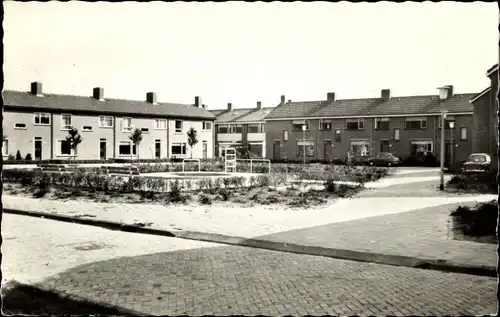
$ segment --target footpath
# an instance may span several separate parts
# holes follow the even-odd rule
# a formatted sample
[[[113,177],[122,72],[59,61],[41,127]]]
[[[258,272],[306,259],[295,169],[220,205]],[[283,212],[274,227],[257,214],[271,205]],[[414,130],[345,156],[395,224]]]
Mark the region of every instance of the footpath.
[[[149,204],[126,204],[94,203],[78,201],[60,201],[3,195],[3,212],[104,227],[109,229],[260,248],[281,251],[384,264],[450,271],[491,276],[496,276],[497,255],[496,245],[458,240],[453,240],[449,212],[460,205],[470,205],[495,199],[497,195],[457,195],[440,192],[436,189],[439,178],[436,170],[403,170],[388,178],[367,185],[367,189],[351,199],[340,199],[326,208],[304,210],[298,209],[280,209],[268,206],[262,206],[246,208],[216,204],[206,207],[186,205],[173,207]]]

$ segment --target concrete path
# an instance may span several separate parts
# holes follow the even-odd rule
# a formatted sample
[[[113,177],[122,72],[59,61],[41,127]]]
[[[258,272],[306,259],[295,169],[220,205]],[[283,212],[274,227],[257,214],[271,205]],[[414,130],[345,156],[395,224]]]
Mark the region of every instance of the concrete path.
[[[180,315],[198,316],[211,314],[220,316],[241,315],[295,315],[299,316],[310,315],[392,315],[396,316],[419,315],[486,315],[496,312],[496,279],[477,276],[346,261],[320,257],[214,244],[120,232],[30,217],[4,214],[2,223],[3,253],[2,270],[5,278],[35,283],[41,288],[98,302],[111,304],[146,314],[175,316]]]

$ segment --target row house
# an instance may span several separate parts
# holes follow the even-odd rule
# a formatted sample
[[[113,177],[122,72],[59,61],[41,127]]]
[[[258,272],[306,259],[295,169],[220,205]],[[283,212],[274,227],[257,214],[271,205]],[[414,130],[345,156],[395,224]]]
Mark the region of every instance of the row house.
[[[473,142],[473,152],[478,153],[486,153],[492,155],[492,163],[497,165],[498,159],[497,151],[498,151],[498,99],[498,64],[489,69],[485,75],[490,78],[490,86],[475,96],[470,101],[473,106],[473,116],[474,128],[472,136]]]
[[[389,152],[403,159],[420,152],[431,153],[439,158],[441,121],[440,120],[442,109],[446,110],[446,154],[447,162],[465,160],[472,150],[472,139],[470,135],[473,124],[473,110],[469,100],[474,94],[453,94],[453,86],[445,86],[446,96],[437,95],[392,97],[389,89],[382,90],[379,98],[349,99],[337,100],[334,93],[328,93],[326,100],[301,102],[285,101],[285,96],[281,96],[281,103],[265,118],[266,126],[266,138],[268,158],[298,161],[303,159],[304,155],[309,160],[345,159],[348,151],[357,156],[375,155],[380,152]]]
[[[215,137],[216,157],[224,157],[225,149],[229,147],[236,148],[240,154],[251,152],[254,157],[266,158],[266,136],[265,134],[264,119],[270,112],[273,108],[262,108],[261,102],[257,102],[256,108],[251,108],[233,109],[232,104],[228,102],[227,109],[221,110],[216,110],[210,111],[216,116],[215,125]]]
[[[30,153],[33,160],[58,159],[103,160],[114,158],[164,159],[173,157],[182,158],[213,158],[213,142],[214,136],[213,125],[215,118],[201,103],[201,99],[196,96],[194,104],[179,104],[158,102],[156,93],[148,92],[144,101],[124,100],[105,98],[103,88],[94,88],[91,97],[42,93],[42,83],[33,82],[29,92],[13,91],[4,91],[3,133],[4,137],[2,151],[3,157],[14,155],[19,151],[23,158]],[[66,138],[71,127],[77,128],[83,140],[77,148],[77,154],[70,148]],[[187,131],[192,127],[197,131],[199,142],[191,149],[188,145]],[[137,148],[128,138],[136,128],[142,131],[143,138]]]

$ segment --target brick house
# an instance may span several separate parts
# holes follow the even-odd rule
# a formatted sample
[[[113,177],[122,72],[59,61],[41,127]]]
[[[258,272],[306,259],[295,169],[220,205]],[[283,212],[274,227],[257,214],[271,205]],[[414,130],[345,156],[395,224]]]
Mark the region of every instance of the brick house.
[[[489,69],[486,74],[490,79],[490,87],[487,88],[480,93],[474,96],[470,101],[473,106],[474,116],[473,114],[474,127],[472,135],[473,139],[473,152],[478,153],[489,153],[492,157],[492,163],[497,165],[498,159],[497,150],[498,152],[498,101],[497,97],[498,91],[498,64]]]
[[[201,99],[196,96],[194,104],[178,104],[157,102],[157,95],[152,92],[147,93],[144,101],[136,101],[104,98],[103,88],[94,88],[91,97],[42,93],[42,83],[33,82],[29,92],[11,91],[3,91],[4,107],[3,134],[6,138],[3,143],[2,152],[4,158],[14,155],[19,151],[24,159],[27,154],[31,154],[33,160],[60,159],[68,159],[74,157],[80,160],[101,160],[113,158],[136,158],[139,154],[141,159],[169,158],[176,157],[191,157],[191,150],[187,144],[187,130],[193,126],[198,132],[199,143],[192,150],[194,158],[213,157],[213,123],[215,118],[201,103]],[[71,126],[78,129],[84,141],[77,147],[77,153],[73,153],[65,139]],[[135,127],[141,129],[144,137],[137,150],[128,138]]]
[[[285,96],[281,96],[281,103],[265,118],[266,126],[266,138],[268,158],[275,159],[287,159],[291,161],[301,161],[305,150],[307,160],[345,159],[348,151],[358,156],[367,156],[382,152],[390,152],[402,158],[422,152],[434,153],[439,160],[440,138],[440,117],[442,106],[447,112],[446,135],[446,154],[447,162],[465,160],[472,150],[472,141],[469,135],[473,125],[473,110],[469,100],[474,94],[453,94],[453,86],[447,86],[447,95],[442,101],[439,95],[392,97],[389,89],[382,90],[379,98],[370,98],[337,100],[334,93],[328,93],[326,100],[299,102],[285,101]],[[450,121],[455,122],[454,128],[450,129]],[[302,125],[306,125],[306,131],[302,131]]]
[[[231,147],[235,147],[240,154],[246,153],[248,151],[258,158],[266,157],[266,139],[264,127],[264,119],[273,108],[263,108],[261,102],[257,102],[256,108],[251,108],[233,109],[232,104],[228,102],[227,109],[221,110],[210,110],[216,116],[215,125],[215,136],[216,156],[221,158],[224,154],[224,149]]]

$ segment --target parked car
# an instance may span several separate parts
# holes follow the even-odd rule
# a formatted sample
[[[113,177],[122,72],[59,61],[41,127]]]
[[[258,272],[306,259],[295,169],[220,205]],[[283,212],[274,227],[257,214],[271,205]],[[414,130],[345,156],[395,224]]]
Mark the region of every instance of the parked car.
[[[486,172],[490,170],[491,158],[489,154],[483,153],[472,153],[468,158],[466,162],[464,163],[462,168],[463,172],[468,173],[482,172]]]
[[[368,158],[368,164],[374,166],[392,166],[399,165],[401,162],[400,158],[399,158],[395,156],[391,153],[385,152],[380,152],[382,153],[378,153],[376,156]]]

